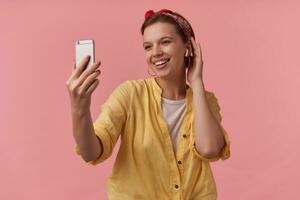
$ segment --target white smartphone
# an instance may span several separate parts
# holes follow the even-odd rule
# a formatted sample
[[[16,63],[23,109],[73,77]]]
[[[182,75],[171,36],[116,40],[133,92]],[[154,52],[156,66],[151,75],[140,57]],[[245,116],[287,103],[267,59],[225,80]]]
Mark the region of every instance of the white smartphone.
[[[75,42],[76,60],[76,67],[78,67],[78,66],[82,59],[83,59],[88,55],[90,55],[90,59],[88,64],[87,67],[88,67],[94,63],[95,61],[94,40],[90,40],[92,39],[88,40],[79,40]]]

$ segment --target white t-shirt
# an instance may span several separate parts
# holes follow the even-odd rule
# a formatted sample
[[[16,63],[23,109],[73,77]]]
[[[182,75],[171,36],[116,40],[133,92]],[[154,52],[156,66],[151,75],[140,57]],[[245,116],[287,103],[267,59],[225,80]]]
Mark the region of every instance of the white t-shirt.
[[[176,152],[178,141],[179,130],[183,121],[184,116],[186,109],[186,99],[177,100],[173,100],[167,99],[162,97],[162,107],[164,116],[168,125],[169,130],[172,141],[174,152]]]

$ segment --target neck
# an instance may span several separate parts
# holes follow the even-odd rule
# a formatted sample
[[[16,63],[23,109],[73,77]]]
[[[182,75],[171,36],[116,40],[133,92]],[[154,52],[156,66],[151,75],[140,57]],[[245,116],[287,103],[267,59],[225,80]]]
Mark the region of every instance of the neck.
[[[185,76],[183,77],[182,77],[174,79],[167,79],[156,77],[155,79],[158,84],[162,90],[162,97],[173,100],[177,100],[184,99],[186,95],[186,91],[188,87],[187,83],[186,85],[186,80]]]

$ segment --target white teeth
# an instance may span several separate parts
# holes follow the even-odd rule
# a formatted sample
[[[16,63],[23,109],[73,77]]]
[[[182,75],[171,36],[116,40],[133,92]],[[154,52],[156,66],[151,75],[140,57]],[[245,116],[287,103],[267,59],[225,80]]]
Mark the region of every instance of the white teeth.
[[[169,61],[168,60],[167,58],[167,60],[159,61],[155,62],[155,64],[156,66],[164,64]]]

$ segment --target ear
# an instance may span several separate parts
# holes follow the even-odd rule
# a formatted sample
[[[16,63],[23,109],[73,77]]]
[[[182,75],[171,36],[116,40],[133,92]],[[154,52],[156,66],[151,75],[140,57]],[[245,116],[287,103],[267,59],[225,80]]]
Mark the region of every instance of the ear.
[[[191,41],[189,39],[186,43],[186,48],[190,48],[192,45]]]
[[[190,40],[186,42],[186,48],[187,48],[189,52],[189,56],[192,56],[193,54],[193,50],[191,41]]]

